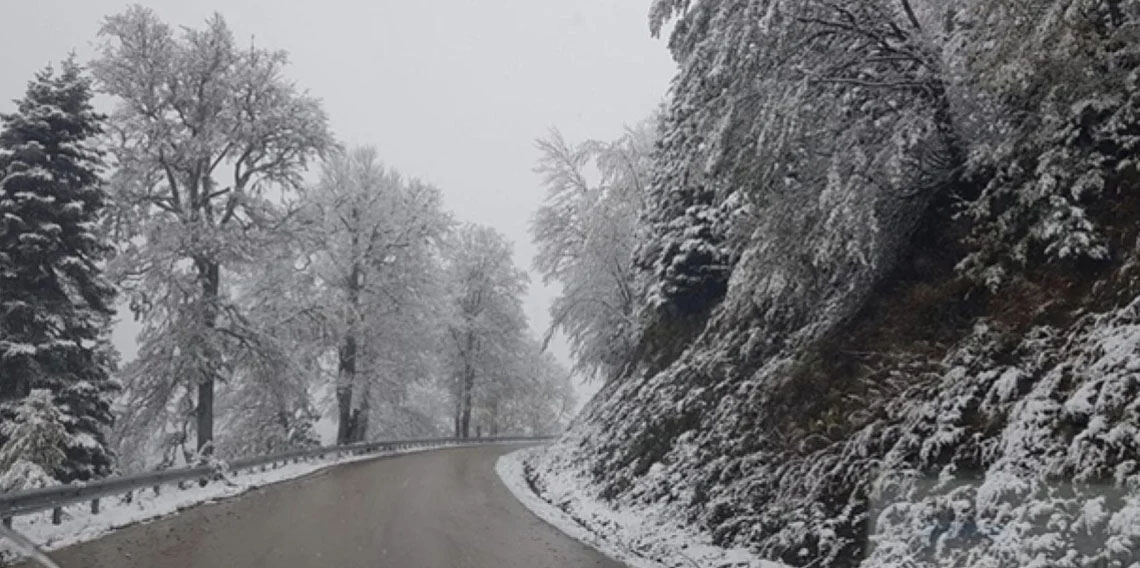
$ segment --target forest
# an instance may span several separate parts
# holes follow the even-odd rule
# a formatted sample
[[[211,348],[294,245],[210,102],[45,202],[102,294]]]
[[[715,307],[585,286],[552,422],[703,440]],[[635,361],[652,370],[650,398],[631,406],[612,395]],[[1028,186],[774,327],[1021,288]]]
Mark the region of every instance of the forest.
[[[794,566],[1049,566],[1133,566],[1140,554],[1140,361],[1137,206],[1140,129],[1140,2],[1125,0],[654,0],[648,13],[651,31],[664,37],[678,68],[661,111],[617,141],[568,143],[555,133],[541,143],[548,198],[533,227],[543,253],[538,269],[566,286],[553,315],[573,343],[578,364],[605,384],[556,445],[531,455],[526,464],[530,484],[572,514],[586,519],[600,508],[620,512],[610,519],[657,519],[631,545],[670,566],[701,565],[664,540],[665,525],[689,528],[719,547]],[[599,535],[615,525],[597,521]]]
[[[514,264],[512,244],[493,228],[462,222],[444,208],[439,188],[386,166],[375,148],[343,146],[330,130],[322,102],[289,80],[287,53],[239,41],[220,14],[195,27],[170,26],[147,8],[135,6],[103,20],[93,60],[59,59],[31,78],[15,111],[0,117],[0,488],[11,491],[334,443],[418,437],[480,437],[557,432],[576,406],[570,372],[540,347],[521,306],[529,275]],[[131,318],[139,327],[137,356],[123,361],[109,340],[116,317]],[[323,414],[335,423],[335,439],[317,431]]]

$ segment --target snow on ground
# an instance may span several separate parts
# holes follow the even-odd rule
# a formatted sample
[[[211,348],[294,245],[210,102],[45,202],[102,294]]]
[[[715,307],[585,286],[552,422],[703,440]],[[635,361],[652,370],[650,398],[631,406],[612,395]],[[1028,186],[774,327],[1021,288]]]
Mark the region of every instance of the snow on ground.
[[[157,496],[151,488],[138,490],[129,504],[120,496],[103,497],[100,502],[100,514],[90,513],[90,502],[77,503],[64,508],[63,521],[60,525],[52,525],[50,511],[14,517],[12,528],[46,550],[53,550],[96,539],[116,529],[176,513],[185,508],[235,497],[256,488],[301,477],[332,466],[388,456],[426,451],[452,446],[440,445],[338,458],[333,457],[285,465],[262,472],[231,472],[225,480],[212,482],[201,488],[197,483],[187,484],[184,490],[174,485],[162,485]],[[9,542],[0,542],[0,561],[18,556]]]
[[[496,472],[515,497],[539,517],[570,536],[633,568],[785,568],[781,564],[760,559],[744,548],[726,549],[713,545],[708,537],[680,524],[666,520],[667,516],[653,507],[616,509],[590,492],[586,483],[571,472],[565,472],[539,479],[534,479],[528,462],[544,447],[531,447],[503,455],[496,464]]]

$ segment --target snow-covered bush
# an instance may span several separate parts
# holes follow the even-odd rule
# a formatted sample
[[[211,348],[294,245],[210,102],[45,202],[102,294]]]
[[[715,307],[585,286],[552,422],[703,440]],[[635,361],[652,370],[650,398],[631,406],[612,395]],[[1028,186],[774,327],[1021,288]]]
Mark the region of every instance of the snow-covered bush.
[[[65,450],[70,438],[64,424],[65,416],[56,405],[51,393],[45,389],[35,389],[16,407],[14,419],[0,426],[0,431],[7,440],[0,449],[0,481],[0,489],[7,491],[43,487],[58,484],[57,480],[49,473],[57,470],[66,458]]]
[[[19,459],[10,466],[0,477],[0,491],[5,492],[50,487],[60,483],[35,462]]]
[[[1038,0],[1017,6],[1000,2],[966,2],[954,15],[960,27],[962,70],[972,78],[972,86],[991,102],[986,111],[970,119],[989,123],[972,152],[970,168],[989,179],[978,198],[965,206],[965,213],[974,223],[969,240],[974,250],[959,267],[970,277],[994,288],[1006,283],[1020,270],[1044,262],[1078,259],[1106,260],[1112,253],[1106,244],[1105,226],[1094,217],[1101,204],[1137,177],[1136,155],[1140,141],[1140,3],[1128,1],[1083,0],[1072,2]]]

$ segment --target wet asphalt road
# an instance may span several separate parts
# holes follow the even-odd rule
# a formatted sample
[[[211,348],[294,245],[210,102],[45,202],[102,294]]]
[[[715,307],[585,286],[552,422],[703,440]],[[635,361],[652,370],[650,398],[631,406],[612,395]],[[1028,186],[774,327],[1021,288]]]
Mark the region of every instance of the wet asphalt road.
[[[497,457],[519,447],[507,445],[449,449],[347,464],[300,479],[258,489],[231,500],[185,510],[174,516],[126,528],[98,540],[59,550],[52,554],[62,568],[462,568],[620,568],[624,567],[542,522],[514,499],[493,470]]]

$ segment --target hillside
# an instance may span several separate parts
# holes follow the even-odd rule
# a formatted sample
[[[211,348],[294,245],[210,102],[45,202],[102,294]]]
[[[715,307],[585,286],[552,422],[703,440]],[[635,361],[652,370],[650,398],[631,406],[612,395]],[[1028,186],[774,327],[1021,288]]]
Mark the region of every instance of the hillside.
[[[657,1],[653,24],[675,21],[669,44],[681,67],[659,130],[644,234],[635,255],[644,296],[631,364],[609,381],[564,438],[531,463],[537,485],[554,472],[576,471],[614,507],[655,505],[711,535],[720,546],[747,546],[762,556],[800,566],[1126,566],[1140,559],[1140,176],[1136,160],[1140,131],[1140,3],[1127,1],[919,2]]]

